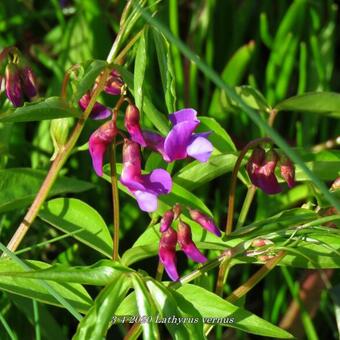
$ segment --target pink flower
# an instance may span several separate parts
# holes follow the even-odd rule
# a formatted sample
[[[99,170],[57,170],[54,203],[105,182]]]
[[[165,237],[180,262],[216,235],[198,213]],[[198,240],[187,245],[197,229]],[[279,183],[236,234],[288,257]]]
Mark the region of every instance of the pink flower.
[[[189,207],[189,212],[192,219],[196,222],[200,224],[203,228],[219,237],[221,236],[221,232],[215,224],[214,220],[212,218],[196,209],[190,209]]]

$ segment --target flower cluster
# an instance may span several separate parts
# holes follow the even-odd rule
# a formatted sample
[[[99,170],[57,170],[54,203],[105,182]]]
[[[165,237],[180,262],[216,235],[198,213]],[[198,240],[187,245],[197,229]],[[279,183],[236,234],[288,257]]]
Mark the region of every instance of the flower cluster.
[[[141,210],[148,212],[156,211],[158,204],[158,195],[167,194],[172,190],[172,180],[170,174],[163,169],[154,169],[150,174],[142,174],[140,147],[146,147],[160,153],[167,162],[185,158],[190,156],[202,162],[207,161],[213,149],[212,145],[207,139],[209,132],[198,134],[193,134],[200,122],[197,118],[197,112],[192,109],[183,109],[168,116],[173,126],[166,138],[154,132],[142,130],[140,124],[140,116],[138,108],[129,102],[125,112],[124,125],[131,138],[124,138],[123,153],[123,168],[120,181],[136,199]],[[88,143],[94,169],[98,176],[103,176],[103,161],[106,150],[119,132],[116,126],[115,117],[113,119],[105,123],[91,135]],[[112,71],[108,79],[104,90],[112,95],[121,94],[123,83],[117,71]],[[111,115],[111,110],[97,101],[91,113],[92,119],[104,119]],[[85,110],[97,85],[93,89],[84,95],[79,102],[80,107]]]
[[[160,224],[161,237],[159,247],[159,258],[169,276],[173,281],[177,281],[179,277],[176,266],[176,245],[178,244],[181,250],[185,253],[187,257],[198,263],[203,263],[207,261],[207,259],[198,249],[192,239],[192,234],[189,225],[182,221],[179,217],[181,213],[181,208],[177,203],[172,209],[165,212],[161,221]],[[216,226],[212,218],[195,209],[189,209],[189,212],[192,219],[201,225],[205,229],[213,233],[218,236],[221,236],[221,232]],[[172,226],[176,219],[178,219],[177,232],[175,230]]]
[[[0,74],[0,90],[2,87],[3,81],[4,83],[7,97],[15,107],[21,107],[26,100],[30,100],[36,96],[38,92],[36,78],[31,68],[21,61],[19,51],[15,48],[5,48],[0,55],[0,61],[2,65],[8,58],[9,60],[5,68],[5,74],[3,78]]]
[[[281,158],[276,151],[272,149],[266,152],[262,147],[257,146],[253,151],[246,166],[246,169],[250,178],[251,182],[256,186],[263,190],[267,194],[276,194],[282,191],[282,189],[275,175],[275,169],[278,163],[280,167],[281,175],[287,183],[289,188],[293,187],[295,184],[295,170],[294,166],[290,160],[282,154]]]

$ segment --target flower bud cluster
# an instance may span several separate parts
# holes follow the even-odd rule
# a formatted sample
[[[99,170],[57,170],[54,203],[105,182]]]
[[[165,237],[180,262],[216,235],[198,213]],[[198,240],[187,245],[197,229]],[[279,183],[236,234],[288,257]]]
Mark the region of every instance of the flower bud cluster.
[[[207,261],[207,259],[199,250],[192,239],[192,234],[190,226],[179,218],[182,210],[180,205],[176,204],[173,208],[164,213],[160,223],[161,237],[159,247],[159,258],[169,276],[173,281],[177,281],[179,277],[176,266],[176,244],[178,244],[181,250],[185,253],[187,257],[198,263],[203,263]],[[205,229],[220,237],[221,233],[215,224],[212,218],[202,213],[198,210],[192,209],[189,208],[189,212],[192,219],[201,225]],[[177,233],[172,226],[173,222],[178,218]]]

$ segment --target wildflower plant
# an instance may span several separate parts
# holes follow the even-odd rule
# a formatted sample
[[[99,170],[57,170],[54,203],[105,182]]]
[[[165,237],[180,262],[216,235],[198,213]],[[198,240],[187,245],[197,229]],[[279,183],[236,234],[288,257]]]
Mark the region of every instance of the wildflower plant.
[[[315,3],[295,0],[286,11],[274,38],[269,34],[266,7],[276,8],[274,3],[261,8],[259,42],[242,43],[224,67],[214,71],[213,48],[216,38],[212,21],[230,5],[209,1],[188,6],[177,2],[135,0],[106,4],[105,12],[96,1],[53,1],[58,26],[43,38],[46,49],[37,44],[30,49],[10,46],[14,38],[8,33],[1,43],[7,42],[0,54],[0,199],[1,247],[0,270],[1,333],[13,339],[27,335],[14,328],[11,318],[19,311],[25,315],[25,327],[33,320],[34,337],[86,339],[120,338],[135,339],[143,332],[143,339],[194,339],[243,337],[242,332],[265,337],[290,339],[305,334],[315,339],[315,327],[312,322],[320,302],[323,315],[331,303],[338,309],[339,289],[335,282],[340,264],[339,219],[339,173],[340,169],[339,138],[330,126],[338,124],[340,95],[334,92],[316,90],[331,88],[332,57],[318,55],[328,49],[318,49],[315,41],[334,38],[335,11],[331,1],[324,5],[329,22],[327,26]],[[306,43],[297,27],[308,11],[314,19],[309,39],[314,60],[307,66],[319,76],[319,82],[309,89],[306,84],[307,71]],[[177,11],[180,6],[194,14],[189,25],[181,33]],[[263,60],[253,50],[263,43],[270,53],[263,81]],[[303,321],[291,322],[295,303],[299,305]],[[298,75],[292,78],[298,46],[300,55]],[[255,296],[261,314],[248,303]],[[337,333],[336,313],[332,317],[332,332]],[[290,57],[279,66],[277,61],[290,52]],[[53,23],[41,17],[42,28]],[[290,306],[285,296],[288,291],[293,298]],[[315,133],[318,118],[323,130]],[[298,87],[288,86],[298,76]],[[265,290],[263,294],[257,283],[262,281]],[[302,270],[305,278],[296,283]],[[180,41],[187,31],[186,43]],[[307,296],[319,296],[310,302]]]

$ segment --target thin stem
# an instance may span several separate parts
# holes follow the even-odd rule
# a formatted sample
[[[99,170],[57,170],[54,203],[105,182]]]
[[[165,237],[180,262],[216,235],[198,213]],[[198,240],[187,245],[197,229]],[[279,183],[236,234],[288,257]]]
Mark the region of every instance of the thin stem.
[[[246,196],[243,203],[240,213],[236,226],[236,228],[243,226],[247,217],[251,204],[255,195],[257,189],[256,186],[252,185],[248,188]]]
[[[79,69],[80,65],[78,64],[74,64],[76,65],[72,65],[66,72],[62,83],[61,94],[61,99],[62,97],[65,101],[67,97],[67,86],[69,82],[71,74],[75,71]]]
[[[113,257],[112,255],[113,260],[118,260],[119,256],[119,231],[120,227],[119,208],[119,198],[117,181],[116,162],[116,140],[115,138],[112,145],[110,161],[111,175],[112,194],[113,206],[113,223],[114,227],[113,252]]]
[[[248,150],[256,146],[261,143],[268,143],[273,141],[270,138],[266,137],[262,138],[259,138],[252,141],[247,144],[241,151],[234,167],[231,180],[229,196],[228,205],[228,210],[226,226],[225,231],[226,229],[226,235],[229,235],[231,233],[234,213],[235,196],[237,177],[237,175],[241,165],[242,161]]]
[[[98,96],[102,90],[110,70],[106,68],[101,77],[99,83],[86,109],[79,119],[67,143],[59,151],[51,166],[49,171],[40,189],[26,215],[13,236],[7,246],[8,249],[13,252],[17,249],[36,217],[40,208],[46,199],[50,190],[56,179],[59,172],[65,163],[80,135],[86,121],[95,103]]]
[[[161,281],[163,274],[164,270],[164,266],[159,260],[156,272],[156,276],[155,277],[157,281]]]
[[[226,300],[229,302],[233,303],[246,294],[261,280],[281,261],[286,254],[286,252],[284,251],[280,251],[277,256],[271,259],[267,262],[255,273],[243,284],[235,290],[228,296]]]
[[[126,45],[123,49],[115,59],[115,64],[119,64],[118,65],[122,64],[123,60],[123,59],[125,56],[130,50],[134,44],[140,37],[144,30],[143,28],[142,30],[137,33]]]

